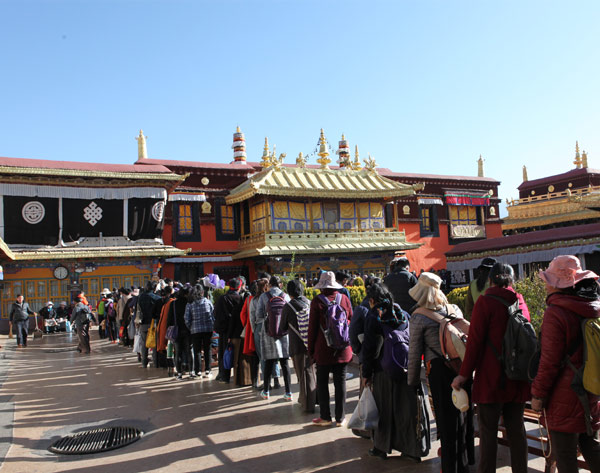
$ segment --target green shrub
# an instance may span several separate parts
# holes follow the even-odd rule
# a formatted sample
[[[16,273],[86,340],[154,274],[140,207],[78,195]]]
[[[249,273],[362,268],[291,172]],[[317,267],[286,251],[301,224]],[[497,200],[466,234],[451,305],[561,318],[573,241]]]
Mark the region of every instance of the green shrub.
[[[350,294],[351,302],[353,307],[360,305],[366,296],[366,290],[364,286],[356,286],[348,287]]]
[[[537,333],[538,333],[543,319],[543,315],[546,307],[546,296],[545,283],[541,280],[537,274],[533,274],[526,278],[516,281],[513,287],[518,293],[522,294],[530,312],[531,322]]]
[[[228,292],[229,288],[230,287],[226,286],[222,289],[213,289],[211,293],[213,305],[216,306],[218,299],[227,292]]]
[[[447,296],[449,303],[457,305],[464,314],[465,310],[465,304],[468,292],[469,286],[464,286],[466,287],[461,287],[453,289]]]
[[[364,281],[361,277],[357,276],[353,281],[353,286],[360,286],[364,287],[365,285]]]
[[[319,289],[315,289],[311,287],[305,289],[305,293],[304,294],[307,299],[311,300],[320,293],[320,290]]]

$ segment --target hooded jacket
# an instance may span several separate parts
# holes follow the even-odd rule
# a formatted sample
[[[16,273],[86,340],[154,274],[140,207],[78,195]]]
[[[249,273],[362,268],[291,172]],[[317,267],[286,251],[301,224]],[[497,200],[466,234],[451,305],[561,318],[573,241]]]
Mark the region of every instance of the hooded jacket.
[[[547,297],[547,304],[541,329],[541,356],[537,375],[532,386],[532,395],[545,400],[548,430],[572,433],[584,433],[586,429],[583,407],[570,385],[574,375],[572,370],[564,361],[581,332],[581,323],[583,318],[593,318],[600,317],[600,300],[593,300],[573,295],[554,293]],[[600,397],[587,394],[592,416],[592,428],[596,431],[600,429]],[[577,369],[583,365],[583,344],[576,347],[570,359]]]

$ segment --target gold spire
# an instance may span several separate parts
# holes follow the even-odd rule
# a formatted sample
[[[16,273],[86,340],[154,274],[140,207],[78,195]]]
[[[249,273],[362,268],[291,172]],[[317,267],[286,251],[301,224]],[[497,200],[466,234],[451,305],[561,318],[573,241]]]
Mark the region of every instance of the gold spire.
[[[318,156],[319,154],[320,158],[316,161],[321,164],[321,169],[328,169],[328,164],[332,161],[328,158],[329,154],[327,150],[327,144],[323,129],[321,129],[319,142],[320,144]]]
[[[138,141],[138,160],[147,159],[147,151],[146,142],[147,136],[144,136],[143,131],[141,128],[139,134],[135,139]]]
[[[575,165],[577,169],[581,168],[582,161],[581,158],[578,143],[578,141],[576,141],[576,150],[575,159],[573,162]]]
[[[523,182],[527,182],[528,180],[528,178],[527,169],[525,165],[523,165]]]
[[[362,168],[360,161],[360,157],[359,152],[358,145],[355,145],[355,159],[353,163],[352,164],[352,169],[356,171],[360,171]]]
[[[484,177],[484,161],[481,154],[480,155],[478,161],[478,177]]]
[[[271,157],[269,153],[269,148],[268,139],[269,138],[265,137],[265,143],[262,157],[262,161],[261,165],[263,168],[267,168],[271,166]]]
[[[241,130],[239,126],[237,126],[236,131],[237,133],[241,133]]]
[[[582,167],[584,168],[588,168],[588,162],[587,153],[584,151],[583,150],[582,157]]]

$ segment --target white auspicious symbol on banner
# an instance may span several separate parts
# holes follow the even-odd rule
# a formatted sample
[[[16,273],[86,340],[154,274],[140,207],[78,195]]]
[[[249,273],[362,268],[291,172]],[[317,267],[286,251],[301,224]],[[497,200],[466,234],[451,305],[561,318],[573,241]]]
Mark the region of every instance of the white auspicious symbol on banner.
[[[163,217],[164,209],[164,203],[163,201],[159,201],[154,204],[151,211],[152,216],[157,222],[161,222]]]
[[[95,226],[98,221],[102,219],[102,215],[103,211],[95,202],[91,202],[84,210],[84,219],[86,219],[90,225]]]
[[[36,224],[42,221],[45,215],[45,209],[42,203],[35,201],[31,201],[24,205],[22,209],[22,214],[23,218],[27,223],[32,224]]]

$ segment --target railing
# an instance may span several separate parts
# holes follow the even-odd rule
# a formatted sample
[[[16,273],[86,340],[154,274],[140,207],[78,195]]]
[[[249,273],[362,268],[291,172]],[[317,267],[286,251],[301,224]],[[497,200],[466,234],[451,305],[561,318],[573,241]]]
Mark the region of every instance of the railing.
[[[507,209],[515,206],[556,199],[562,199],[577,196],[583,196],[594,193],[600,193],[600,186],[588,186],[590,187],[573,190],[568,190],[560,192],[551,193],[514,200],[507,201]]]

